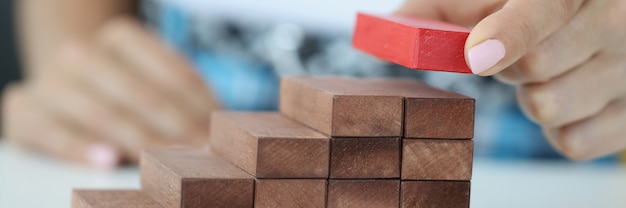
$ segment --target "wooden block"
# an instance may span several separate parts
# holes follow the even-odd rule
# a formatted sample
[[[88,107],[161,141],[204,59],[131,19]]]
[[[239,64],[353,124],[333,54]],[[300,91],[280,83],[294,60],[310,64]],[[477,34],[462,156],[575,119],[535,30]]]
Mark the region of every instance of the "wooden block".
[[[405,130],[405,138],[423,138],[456,139],[468,139],[473,138],[474,120],[474,99],[433,99],[407,98],[405,111],[406,115]]]
[[[401,178],[411,180],[470,180],[472,173],[473,151],[473,140],[438,140],[416,139],[403,139],[402,170]]]
[[[149,197],[138,190],[74,190],[72,198],[72,208],[162,208],[159,204]]]
[[[306,125],[333,137],[399,137],[402,135],[403,97],[389,94],[358,79],[331,77],[322,78],[304,77],[283,77],[281,81],[280,94],[280,112]]]
[[[373,207],[382,208],[393,207],[395,208],[399,206],[400,182],[399,180],[337,180],[331,179],[329,181],[328,196],[328,208],[352,208]]]
[[[330,170],[330,178],[400,178],[400,153],[401,151],[400,138],[332,138],[332,144]]]
[[[373,135],[388,136],[394,136],[389,133],[371,132],[375,129],[381,129],[375,125],[392,126],[396,130],[398,121],[404,125],[403,136],[408,138],[468,139],[473,137],[475,99],[457,93],[436,89],[416,80],[408,79],[356,79],[332,77],[325,78],[283,78],[281,85],[281,111],[287,115],[305,124],[334,137],[358,137],[358,133],[366,137],[373,137]],[[402,97],[404,109],[396,109],[397,104],[387,104],[381,103],[373,105],[367,102],[357,102],[356,99],[369,96],[357,96],[359,90],[365,90],[368,95],[385,95],[393,97]],[[399,117],[395,114],[399,112],[404,112]],[[347,133],[332,133],[338,131]],[[368,114],[372,112],[380,115]]]
[[[324,208],[326,203],[327,180],[321,179],[259,179],[256,181],[255,202],[255,208],[291,207],[310,208]]]
[[[217,112],[212,115],[210,142],[214,152],[258,178],[328,178],[330,140],[327,136],[285,117],[276,112]]]
[[[463,27],[439,21],[423,18],[392,15],[378,15],[359,13],[357,16],[357,21],[353,37],[353,46],[358,49],[382,59],[413,69],[417,69],[464,73],[472,73],[466,63],[464,53],[465,42],[469,34],[470,30]]]
[[[141,182],[144,192],[165,207],[183,207],[187,208],[206,207],[245,207],[249,208],[253,206],[254,178],[237,167],[207,151],[184,149],[176,150],[150,151],[143,152],[141,156]]]
[[[372,85],[381,88],[385,91],[405,97],[404,122],[404,138],[449,139],[468,139],[473,138],[475,101],[474,99],[457,93],[442,90],[434,88],[416,80],[410,79],[373,79],[368,81]]]
[[[438,208],[442,207],[449,208],[469,208],[470,196],[470,181],[402,181],[401,207],[406,208],[413,208],[417,207],[422,208]]]

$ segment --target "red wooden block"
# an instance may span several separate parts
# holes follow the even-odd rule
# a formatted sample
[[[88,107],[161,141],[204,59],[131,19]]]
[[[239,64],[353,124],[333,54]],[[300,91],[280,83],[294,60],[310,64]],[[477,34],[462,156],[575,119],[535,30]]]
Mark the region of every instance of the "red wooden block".
[[[417,69],[464,73],[472,73],[466,63],[464,55],[464,46],[470,30],[460,26],[434,20],[416,17],[411,17],[392,15],[376,15],[359,13],[357,17],[357,22],[353,37],[353,46],[358,49],[385,60],[413,69]]]

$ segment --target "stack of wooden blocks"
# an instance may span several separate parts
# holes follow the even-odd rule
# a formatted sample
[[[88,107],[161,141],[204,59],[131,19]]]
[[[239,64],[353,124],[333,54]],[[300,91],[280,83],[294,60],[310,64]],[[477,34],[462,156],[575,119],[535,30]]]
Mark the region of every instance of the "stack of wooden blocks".
[[[218,112],[213,114],[209,144],[211,150],[163,150],[145,151],[140,159],[142,191],[122,190],[102,191],[74,190],[72,207],[187,207],[328,207],[333,208],[344,207],[469,207],[470,187],[473,153],[474,99],[462,95],[433,88],[414,80],[402,79],[373,79],[292,77],[281,80],[280,112]]]

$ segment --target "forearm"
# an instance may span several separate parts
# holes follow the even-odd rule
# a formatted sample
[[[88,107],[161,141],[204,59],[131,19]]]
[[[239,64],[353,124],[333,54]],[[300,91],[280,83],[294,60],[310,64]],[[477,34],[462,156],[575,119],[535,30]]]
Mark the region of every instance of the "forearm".
[[[19,43],[23,66],[26,74],[44,67],[54,55],[57,51],[59,47],[69,41],[76,40],[88,40],[98,31],[99,27],[108,20],[116,16],[121,15],[133,14],[135,9],[136,1],[128,0],[48,0],[44,1],[34,0],[21,0],[16,2],[17,16],[17,30],[19,34]]]

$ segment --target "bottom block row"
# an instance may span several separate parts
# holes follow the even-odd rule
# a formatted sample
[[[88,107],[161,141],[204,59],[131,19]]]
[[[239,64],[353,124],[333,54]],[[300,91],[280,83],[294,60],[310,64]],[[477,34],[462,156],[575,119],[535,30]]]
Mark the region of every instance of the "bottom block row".
[[[256,190],[254,200],[252,197],[248,198],[249,202],[234,202],[230,205],[241,204],[254,204],[254,207],[327,207],[331,208],[394,207],[426,207],[469,208],[470,182],[454,181],[405,181],[401,182],[397,180],[332,180],[328,181],[324,180],[300,180],[294,179],[280,180],[268,179],[256,181]],[[123,190],[101,191],[75,190],[73,198],[73,208],[146,208],[161,207],[155,200],[139,191]],[[215,206],[209,202],[201,206],[193,206],[199,203],[182,203],[184,207],[234,207],[223,204]]]
[[[149,151],[142,153],[141,164],[142,191],[119,190],[115,191],[94,191],[76,190],[73,196],[73,208],[100,208],[117,207],[121,208],[180,207],[190,208],[219,207],[320,207],[339,208],[362,207],[426,207],[469,208],[470,181],[419,181],[392,179],[258,179],[207,151],[195,150],[168,150],[166,151]]]

